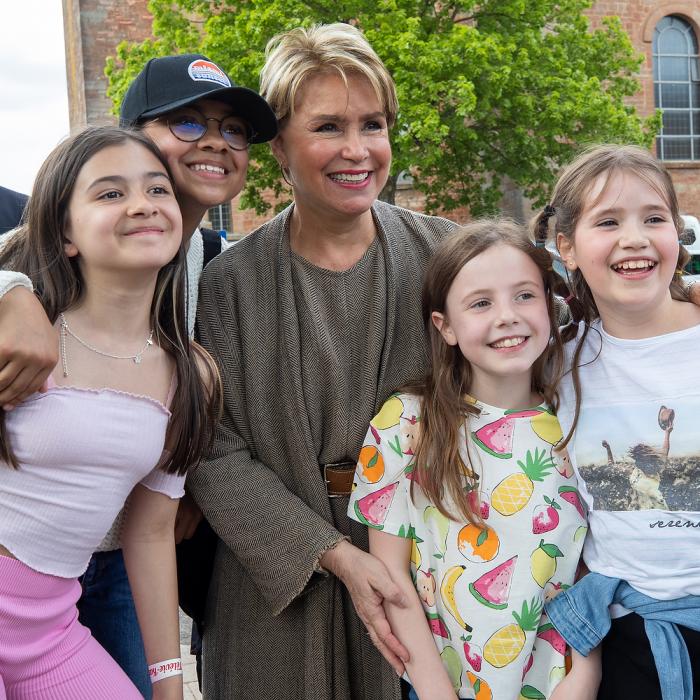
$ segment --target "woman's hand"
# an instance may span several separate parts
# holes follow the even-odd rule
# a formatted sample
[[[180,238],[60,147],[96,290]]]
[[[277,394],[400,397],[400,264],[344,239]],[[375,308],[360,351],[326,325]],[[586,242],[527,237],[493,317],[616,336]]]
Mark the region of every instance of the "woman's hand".
[[[400,676],[404,673],[404,665],[410,658],[408,652],[393,634],[381,603],[386,600],[398,607],[405,607],[407,603],[404,594],[392,579],[385,565],[375,557],[344,540],[334,548],[324,553],[319,562],[321,566],[336,575],[347,587],[358,615],[366,627],[374,645]]]
[[[8,410],[32,394],[45,388],[46,380],[58,361],[58,338],[39,301],[31,291],[22,287],[15,287],[0,299],[0,406]]]

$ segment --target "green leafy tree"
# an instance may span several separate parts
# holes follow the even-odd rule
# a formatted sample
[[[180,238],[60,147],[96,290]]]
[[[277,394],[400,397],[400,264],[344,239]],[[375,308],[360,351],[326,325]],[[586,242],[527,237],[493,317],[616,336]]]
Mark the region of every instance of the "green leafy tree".
[[[347,21],[359,27],[388,67],[397,82],[401,113],[392,134],[393,160],[392,175],[382,197],[392,202],[398,174],[406,170],[413,176],[415,187],[425,193],[428,211],[448,210],[467,205],[475,215],[496,211],[505,177],[514,182],[536,203],[544,202],[557,171],[585,144],[613,141],[649,145],[659,125],[657,116],[642,120],[625,101],[640,88],[635,76],[642,61],[616,18],[608,19],[593,32],[583,11],[592,4],[587,0],[446,0],[151,0],[149,7],[154,17],[153,38],[136,45],[123,43],[107,64],[111,97],[117,105],[130,81],[150,57],[188,51],[203,53],[224,67],[237,83],[257,88],[266,42],[279,31],[319,22]],[[268,207],[262,193],[271,191],[284,199],[286,189],[267,146],[255,146],[243,204],[264,212]]]

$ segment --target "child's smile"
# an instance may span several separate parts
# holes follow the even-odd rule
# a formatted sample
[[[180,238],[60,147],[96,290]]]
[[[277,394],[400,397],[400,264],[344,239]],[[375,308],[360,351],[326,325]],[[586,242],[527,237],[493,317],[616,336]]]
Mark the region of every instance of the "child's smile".
[[[643,277],[647,273],[653,270],[656,265],[656,261],[648,258],[634,259],[625,259],[615,263],[611,266],[614,271],[620,274],[624,277],[637,279]]]
[[[624,323],[630,323],[643,318],[647,323],[654,318],[668,316],[671,299],[669,287],[678,263],[679,248],[678,233],[669,206],[659,190],[640,177],[628,172],[601,175],[593,184],[577,224],[573,241],[559,234],[560,251],[569,271],[579,269],[590,288],[604,324],[609,332],[617,334],[611,326],[615,319]]]
[[[491,347],[498,350],[507,351],[517,351],[527,342],[528,338],[524,336],[509,336],[490,343]]]
[[[495,245],[469,260],[456,276],[448,293],[445,314],[434,312],[433,319],[448,345],[458,345],[461,352],[471,365],[473,378],[470,393],[485,403],[506,408],[512,403],[517,407],[532,405],[531,387],[532,365],[544,351],[550,338],[550,325],[541,273],[535,263],[524,252],[505,244]]]

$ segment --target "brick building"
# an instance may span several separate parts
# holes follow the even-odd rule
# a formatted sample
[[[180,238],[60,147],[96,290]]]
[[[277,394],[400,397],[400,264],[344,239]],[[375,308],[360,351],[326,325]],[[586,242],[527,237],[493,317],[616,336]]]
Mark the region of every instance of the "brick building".
[[[641,90],[632,100],[641,115],[650,115],[657,107],[663,110],[663,128],[656,144],[657,154],[669,168],[677,188],[682,212],[700,216],[700,67],[698,63],[698,43],[700,39],[700,0],[597,0],[589,13],[595,26],[603,16],[618,15],[635,47],[645,58],[640,71]],[[111,102],[106,96],[107,79],[104,74],[105,58],[114,53],[116,44],[122,40],[139,41],[151,35],[151,18],[147,10],[147,0],[62,0],[63,4],[71,127],[114,121]],[[234,199],[230,212],[226,206],[212,212],[213,224],[238,234],[250,231],[265,220],[248,211],[241,211]],[[527,215],[527,207],[516,189],[506,188],[502,207],[517,219]],[[408,185],[399,188],[396,197],[398,204],[414,209],[422,209],[422,196]],[[451,219],[462,220],[468,216],[467,211],[450,212]]]
[[[656,108],[663,109],[663,128],[656,144],[656,152],[671,173],[677,191],[682,212],[700,217],[700,67],[698,63],[698,43],[700,39],[700,0],[598,0],[589,13],[595,26],[602,16],[619,15],[625,29],[637,50],[646,57],[640,72],[641,91],[631,100],[641,115],[650,115]]]

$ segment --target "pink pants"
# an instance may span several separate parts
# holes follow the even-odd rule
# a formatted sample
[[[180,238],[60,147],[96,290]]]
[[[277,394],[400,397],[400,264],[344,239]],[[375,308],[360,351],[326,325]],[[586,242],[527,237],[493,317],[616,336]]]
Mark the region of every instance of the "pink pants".
[[[88,629],[78,623],[76,603],[81,593],[78,581],[39,573],[17,560],[0,555],[0,700],[142,700],[142,696],[121,669],[92,637]]]

